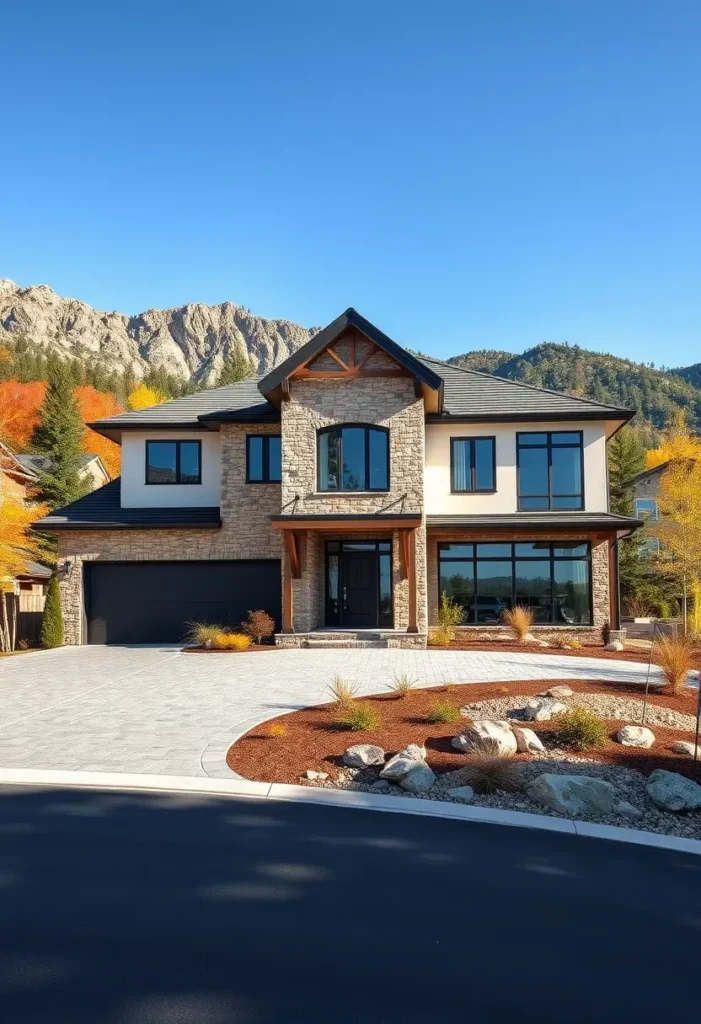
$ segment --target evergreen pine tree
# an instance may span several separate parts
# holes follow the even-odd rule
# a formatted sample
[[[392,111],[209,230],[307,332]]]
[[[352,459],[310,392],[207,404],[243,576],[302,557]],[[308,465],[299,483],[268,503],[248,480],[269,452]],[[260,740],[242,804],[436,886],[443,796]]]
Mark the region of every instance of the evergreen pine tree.
[[[32,451],[47,457],[49,461],[46,471],[40,475],[39,483],[42,493],[42,499],[51,509],[65,505],[79,498],[89,490],[88,482],[80,476],[81,446],[85,430],[73,393],[70,370],[64,363],[56,362],[50,368],[46,395],[40,410],[41,420],[34,430],[31,440]]]
[[[252,376],[254,371],[250,361],[242,347],[237,345],[232,350],[225,361],[221,371],[216,381],[215,386],[222,386],[237,383],[246,379]]]
[[[636,427],[625,426],[610,440],[608,450],[610,494],[611,511],[621,515],[632,516],[634,487],[630,482],[635,475],[643,471],[646,465],[645,449]]]
[[[60,591],[57,576],[53,574],[50,581],[43,614],[40,638],[40,643],[43,648],[53,648],[62,646],[64,641],[63,620],[60,598]]]

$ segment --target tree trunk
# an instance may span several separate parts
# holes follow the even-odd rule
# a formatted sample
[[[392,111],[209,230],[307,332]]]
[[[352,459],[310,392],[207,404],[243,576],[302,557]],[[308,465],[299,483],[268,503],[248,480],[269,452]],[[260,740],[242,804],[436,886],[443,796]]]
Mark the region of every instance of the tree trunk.
[[[0,647],[4,652],[8,652],[12,650],[8,615],[7,598],[6,591],[0,592]]]

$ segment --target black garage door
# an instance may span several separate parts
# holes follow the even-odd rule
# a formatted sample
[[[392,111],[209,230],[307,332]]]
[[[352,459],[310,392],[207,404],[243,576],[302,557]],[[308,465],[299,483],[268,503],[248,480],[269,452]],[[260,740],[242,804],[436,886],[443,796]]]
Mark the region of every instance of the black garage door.
[[[189,621],[205,622],[237,627],[250,609],[262,608],[274,617],[279,629],[281,606],[281,572],[279,559],[249,561],[95,562],[85,564],[85,601],[88,644],[151,643],[180,642],[187,631]]]

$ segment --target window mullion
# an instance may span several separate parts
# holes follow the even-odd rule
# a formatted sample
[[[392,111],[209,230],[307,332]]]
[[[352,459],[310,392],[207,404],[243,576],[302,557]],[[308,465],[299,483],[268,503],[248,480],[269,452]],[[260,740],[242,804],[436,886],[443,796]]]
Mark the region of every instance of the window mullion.
[[[364,476],[364,490],[369,491],[370,489],[370,467],[369,463],[370,457],[370,432],[368,428],[364,428],[364,453],[365,457]],[[378,577],[378,586],[379,584],[379,575]]]
[[[176,441],[175,443],[176,459],[176,467],[175,480],[176,484],[180,482],[180,451],[181,449],[180,442]]]

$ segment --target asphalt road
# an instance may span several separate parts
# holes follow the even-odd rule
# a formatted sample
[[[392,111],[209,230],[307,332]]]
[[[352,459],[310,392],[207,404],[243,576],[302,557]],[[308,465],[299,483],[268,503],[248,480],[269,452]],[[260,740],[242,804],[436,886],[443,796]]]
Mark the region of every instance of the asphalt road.
[[[701,857],[528,830],[369,812],[247,800],[10,788],[0,789],[0,1020],[5,1024],[213,1024],[288,1022],[427,1024],[434,1021],[640,1022],[696,1015],[701,919]]]

